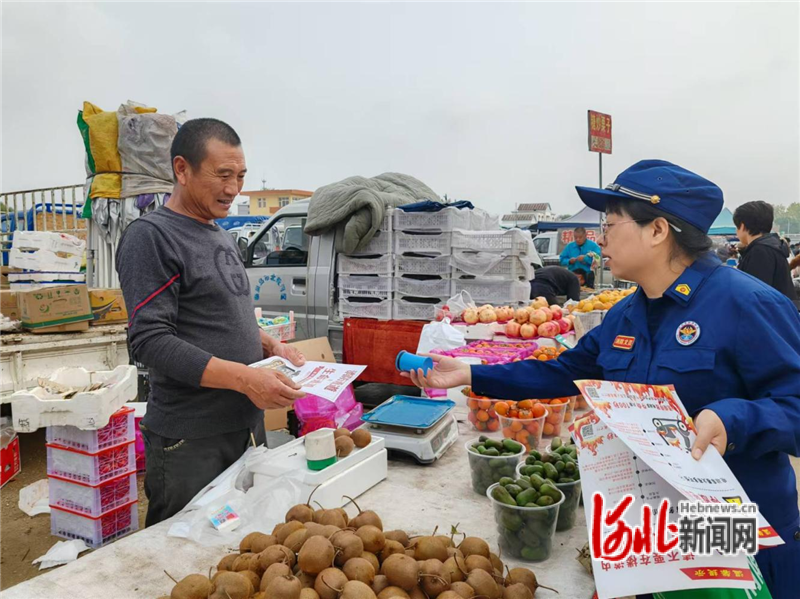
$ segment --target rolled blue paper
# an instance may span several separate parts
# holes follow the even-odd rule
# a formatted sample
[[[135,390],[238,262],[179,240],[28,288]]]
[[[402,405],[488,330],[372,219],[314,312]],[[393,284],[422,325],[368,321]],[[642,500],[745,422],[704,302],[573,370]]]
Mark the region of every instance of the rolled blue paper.
[[[433,361],[430,357],[419,356],[403,350],[397,355],[396,362],[396,368],[400,371],[408,371],[422,369],[424,374],[427,374],[433,367]]]

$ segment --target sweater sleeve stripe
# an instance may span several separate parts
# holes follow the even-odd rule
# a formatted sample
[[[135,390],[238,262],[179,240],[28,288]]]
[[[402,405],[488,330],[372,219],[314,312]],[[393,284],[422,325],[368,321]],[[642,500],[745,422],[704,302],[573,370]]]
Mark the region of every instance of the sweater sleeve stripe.
[[[167,289],[179,278],[180,278],[180,274],[176,274],[166,283],[161,287],[152,293],[146,298],[136,306],[131,315],[128,325],[130,327],[132,324],[137,312],[155,298]]]

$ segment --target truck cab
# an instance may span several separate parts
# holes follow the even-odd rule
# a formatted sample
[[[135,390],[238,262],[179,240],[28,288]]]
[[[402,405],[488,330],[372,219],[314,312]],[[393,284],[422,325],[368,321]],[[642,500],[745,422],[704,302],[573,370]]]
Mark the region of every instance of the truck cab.
[[[334,315],[334,300],[335,230],[320,236],[309,237],[304,231],[308,212],[309,200],[295,201],[278,211],[251,239],[243,255],[254,305],[261,308],[264,316],[268,318],[286,314],[291,310],[295,315],[297,340],[328,336],[337,359],[341,359],[342,327]]]

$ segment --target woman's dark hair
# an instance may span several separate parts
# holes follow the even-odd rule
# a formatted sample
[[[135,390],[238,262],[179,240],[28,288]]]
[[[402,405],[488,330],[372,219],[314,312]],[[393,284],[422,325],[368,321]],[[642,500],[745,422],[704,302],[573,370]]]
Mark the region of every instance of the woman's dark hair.
[[[772,206],[766,202],[762,201],[752,201],[741,205],[733,212],[733,220],[736,227],[738,228],[743,225],[746,230],[752,235],[757,235],[768,234],[772,231],[774,216],[774,211]]]
[[[606,213],[622,216],[627,215],[641,226],[648,224],[660,217],[666,219],[669,224],[675,244],[675,249],[680,254],[694,261],[712,249],[712,240],[701,230],[685,221],[662,211],[650,204],[640,200],[616,198],[610,198],[607,203]],[[670,258],[674,259],[678,257],[674,250]]]

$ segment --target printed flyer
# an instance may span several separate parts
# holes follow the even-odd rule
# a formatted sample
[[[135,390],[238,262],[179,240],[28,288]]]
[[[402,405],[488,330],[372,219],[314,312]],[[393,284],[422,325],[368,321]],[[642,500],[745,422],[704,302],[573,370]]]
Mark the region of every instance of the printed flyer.
[[[250,365],[254,368],[263,368],[275,370],[282,373],[299,385],[302,391],[322,398],[329,401],[334,402],[343,391],[365,370],[367,366],[308,361],[302,366],[295,366],[285,359],[278,357],[271,357]]]

